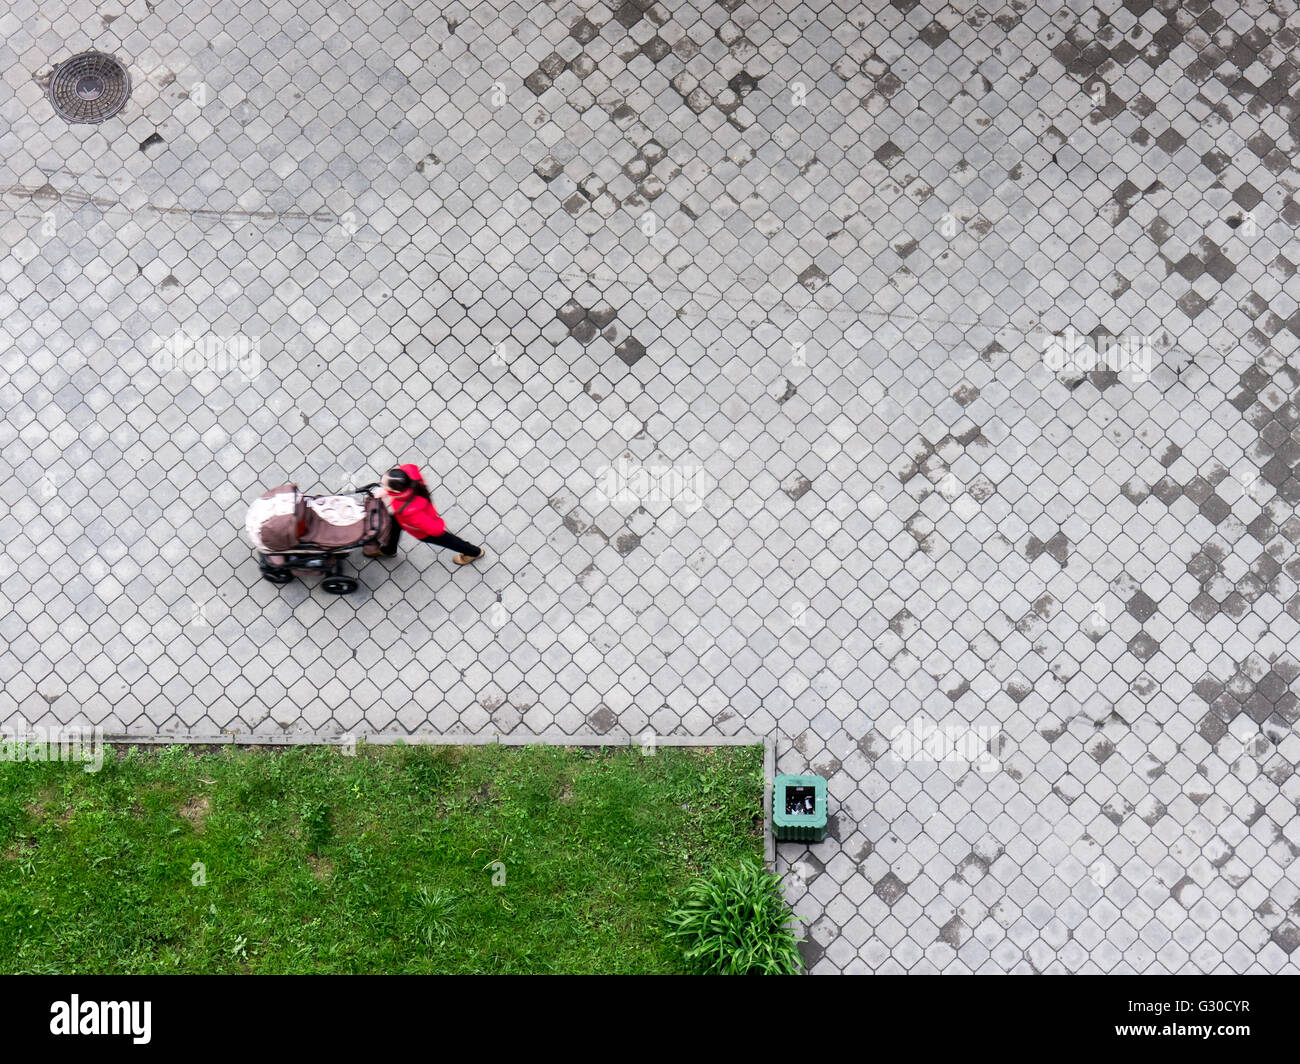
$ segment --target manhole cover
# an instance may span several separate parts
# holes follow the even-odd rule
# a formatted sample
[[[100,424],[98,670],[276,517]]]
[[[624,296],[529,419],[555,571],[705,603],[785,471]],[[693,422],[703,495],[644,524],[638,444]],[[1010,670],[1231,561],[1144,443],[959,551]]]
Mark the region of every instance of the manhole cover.
[[[71,123],[99,123],[118,113],[129,98],[131,85],[127,69],[118,59],[104,53],[91,51],[78,54],[55,66],[49,83],[49,97],[57,113]]]

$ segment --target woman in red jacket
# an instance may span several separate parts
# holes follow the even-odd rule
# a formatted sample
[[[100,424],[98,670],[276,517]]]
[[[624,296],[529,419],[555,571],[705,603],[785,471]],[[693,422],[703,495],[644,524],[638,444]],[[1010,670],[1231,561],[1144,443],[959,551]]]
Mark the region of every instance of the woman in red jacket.
[[[400,532],[404,530],[419,540],[458,551],[454,560],[457,565],[464,565],[483,557],[484,551],[447,531],[445,523],[439,516],[432,503],[429,491],[418,467],[411,463],[388,471],[376,487],[378,496],[389,508],[395,519],[390,535],[375,553],[390,557],[395,555]]]

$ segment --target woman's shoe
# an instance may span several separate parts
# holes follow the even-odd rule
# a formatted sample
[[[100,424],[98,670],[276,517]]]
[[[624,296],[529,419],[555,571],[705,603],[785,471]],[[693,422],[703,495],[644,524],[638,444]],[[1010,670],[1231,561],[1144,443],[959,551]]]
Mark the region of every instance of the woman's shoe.
[[[465,565],[475,561],[483,557],[486,552],[481,548],[479,554],[475,556],[470,556],[463,554],[457,555],[454,559],[455,564],[460,565]]]

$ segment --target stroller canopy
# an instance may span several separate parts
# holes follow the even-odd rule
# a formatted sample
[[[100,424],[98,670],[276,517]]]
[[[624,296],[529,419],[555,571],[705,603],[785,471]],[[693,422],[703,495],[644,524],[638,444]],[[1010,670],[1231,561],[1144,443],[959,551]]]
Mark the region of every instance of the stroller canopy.
[[[286,484],[269,490],[251,504],[246,518],[245,531],[254,548],[263,552],[284,551],[296,546],[299,540],[299,531],[306,514],[306,502],[294,484]]]

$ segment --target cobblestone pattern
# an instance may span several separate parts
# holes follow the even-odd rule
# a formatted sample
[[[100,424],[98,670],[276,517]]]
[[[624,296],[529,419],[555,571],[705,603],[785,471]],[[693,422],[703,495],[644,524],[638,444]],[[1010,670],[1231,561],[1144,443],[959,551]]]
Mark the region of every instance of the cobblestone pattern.
[[[263,2],[14,3],[0,17],[0,723],[93,722],[114,733],[399,733],[776,734],[779,770],[827,774],[835,819],[825,844],[780,847],[814,971],[1289,971],[1300,968],[1298,624],[1300,620],[1300,307],[1298,14],[1293,3],[1121,0],[1092,3],[648,3],[454,4]],[[489,562],[468,570],[408,540],[398,563],[365,562],[354,596],[262,582],[239,531],[248,500],[285,479],[317,491],[365,482],[399,458],[422,464],[452,530],[487,543]],[[98,127],[62,123],[42,94],[54,62],[94,46],[129,63],[134,93],[122,113]],[[1048,335],[1149,340],[1152,370],[1048,365]],[[610,496],[608,468],[623,471],[634,497]],[[646,491],[643,469],[680,474]]]

